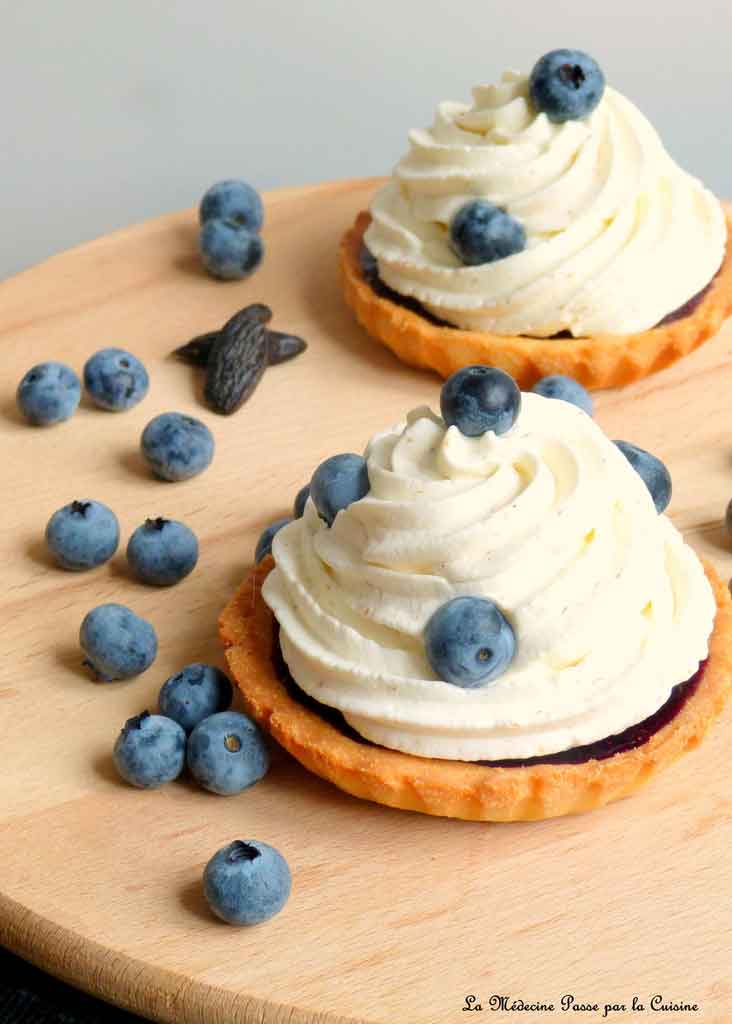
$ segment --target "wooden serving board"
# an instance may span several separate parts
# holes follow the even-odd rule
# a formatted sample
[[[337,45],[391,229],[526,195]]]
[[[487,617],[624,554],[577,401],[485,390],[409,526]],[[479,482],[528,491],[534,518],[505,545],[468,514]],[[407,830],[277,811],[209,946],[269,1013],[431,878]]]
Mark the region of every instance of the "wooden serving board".
[[[360,450],[370,436],[419,403],[437,403],[439,379],[407,368],[362,333],[341,300],[336,261],[338,238],[373,192],[374,180],[274,192],[267,197],[266,262],[252,280],[218,284],[201,272],[196,253],[196,219],[191,211],[137,226],[73,250],[0,285],[2,479],[0,637],[0,941],[50,972],[152,1019],[180,1024],[336,1024],[444,1024],[465,1020],[465,996],[474,995],[491,1021],[530,1020],[728,1022],[732,1019],[732,802],[730,762],[732,711],[725,714],[704,745],[633,798],[589,815],[535,824],[494,826],[435,819],[367,804],[338,792],[281,753],[266,780],[238,797],[218,798],[181,781],[150,793],[120,784],[110,761],[111,746],[125,718],[153,705],[165,677],[193,659],[222,662],[215,629],[218,612],[250,566],[257,534],[271,519],[287,513],[294,495],[320,460],[337,450]],[[732,326],[674,368],[628,389],[598,396],[596,417],[611,436],[632,440],[665,458],[674,477],[673,519],[725,577],[732,573],[732,548],[721,523],[732,488]],[[56,507],[82,496],[98,498],[116,509],[125,538],[146,516],[169,515],[190,523],[201,540],[200,564],[187,580],[173,589],[148,589],[127,577],[123,553],[95,572],[75,576],[53,568],[44,550],[43,527]],[[269,371],[251,401],[231,418],[219,418],[201,406],[195,371],[166,357],[173,347],[221,323],[236,309],[254,300],[272,304],[275,327],[304,335],[311,345],[304,357]],[[31,363],[61,358],[79,370],[93,350],[121,344],[143,357],[151,374],[151,393],[137,409],[115,416],[83,404],[73,419],[52,429],[30,429],[14,411],[15,384]],[[262,838],[284,851],[294,874],[293,896],[280,916],[254,929],[230,929],[209,915],[199,885],[203,865],[218,847],[235,838]],[[81,668],[77,629],[87,609],[110,599],[128,604],[153,622],[161,639],[158,660],[145,675],[126,684],[96,685]],[[139,433],[153,415],[174,408],[202,417],[216,434],[217,452],[208,472],[184,484],[163,484],[150,478],[138,454]],[[492,994],[557,1006],[554,1011],[491,1010]],[[699,1011],[650,1011],[650,998],[658,994],[665,1000],[699,1004]],[[560,1011],[560,998],[568,994],[599,1011]],[[629,1005],[635,995],[646,1008],[602,1015],[605,1002]]]

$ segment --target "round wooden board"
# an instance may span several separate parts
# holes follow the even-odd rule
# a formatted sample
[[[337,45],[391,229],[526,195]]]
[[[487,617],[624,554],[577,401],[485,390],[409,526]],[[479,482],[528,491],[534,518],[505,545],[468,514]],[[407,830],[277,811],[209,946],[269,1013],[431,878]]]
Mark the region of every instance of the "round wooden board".
[[[202,274],[196,256],[196,217],[191,211],[132,228],[69,252],[0,285],[4,504],[0,524],[2,662],[0,668],[0,941],[52,973],[153,1019],[181,1024],[335,1024],[441,1024],[462,1020],[465,995],[475,994],[487,1011],[492,993],[557,1004],[564,993],[601,1006],[597,1013],[492,1012],[491,1020],[602,1020],[602,1004],[640,998],[647,1010],[611,1013],[612,1021],[728,1021],[731,1010],[732,811],[728,766],[732,724],[727,712],[704,745],[634,798],[586,816],[534,824],[494,826],[428,818],[356,801],[309,774],[280,752],[267,779],[238,798],[217,798],[183,782],[141,793],[117,781],[109,752],[125,717],[154,705],[160,682],[189,660],[222,660],[215,636],[217,613],[248,569],[261,527],[284,513],[316,463],[336,450],[360,450],[370,435],[419,403],[437,403],[439,379],[404,367],[358,328],[340,297],[336,259],[338,237],[372,193],[374,180],[279,191],[267,196],[267,260],[252,281],[220,285]],[[721,523],[732,488],[732,440],[727,429],[732,378],[732,326],[670,371],[622,391],[598,396],[596,417],[611,436],[631,439],[663,456],[674,473],[673,517],[695,546],[729,577],[732,554]],[[74,576],[53,568],[43,551],[43,528],[51,511],[75,497],[97,497],[116,509],[125,538],[146,515],[166,514],[189,522],[201,538],[201,561],[192,576],[173,590],[144,588],[126,575],[123,553],[95,573]],[[268,372],[251,401],[231,418],[218,418],[200,405],[195,371],[165,357],[171,349],[254,299],[274,306],[274,326],[304,335],[311,345],[304,357]],[[130,413],[112,416],[83,404],[72,420],[50,430],[30,429],[14,411],[14,384],[34,361],[62,358],[79,370],[93,350],[120,343],[143,357],[152,375],[149,397]],[[236,837],[266,839],[285,853],[294,873],[293,896],[280,916],[254,929],[230,929],[209,916],[200,891],[201,868],[216,848]],[[88,608],[106,600],[122,601],[153,621],[161,639],[157,663],[137,681],[95,685],[80,667],[78,625]],[[182,485],[155,482],[136,453],[141,429],[153,415],[172,408],[190,412],[211,425],[218,447],[208,472]],[[696,1013],[651,1014],[648,1000],[655,994],[700,1005]]]

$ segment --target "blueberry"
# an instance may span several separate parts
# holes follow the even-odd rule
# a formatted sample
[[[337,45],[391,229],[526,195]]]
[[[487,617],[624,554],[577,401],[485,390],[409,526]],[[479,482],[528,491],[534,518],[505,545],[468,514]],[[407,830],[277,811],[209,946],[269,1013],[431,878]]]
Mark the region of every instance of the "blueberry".
[[[582,51],[569,49],[557,49],[542,56],[532,70],[529,80],[529,88],[532,100],[538,111],[545,113],[551,122],[560,123],[588,116],[601,101],[605,87],[605,77],[600,67],[592,57]]]
[[[214,440],[209,428],[202,422],[190,416],[177,412],[169,412],[157,416],[148,423],[143,432],[141,439],[142,454],[157,477],[169,481],[182,481],[197,475],[207,468],[213,458]]]
[[[590,416],[593,416],[594,407],[592,397],[584,387],[571,377],[556,374],[542,378],[533,388],[533,392],[548,398],[559,399],[579,407]]]
[[[264,216],[264,207],[259,193],[249,184],[241,180],[225,180],[212,185],[203,196],[199,208],[199,220],[201,224],[214,219],[228,220],[253,232],[259,232],[263,224]]]
[[[504,210],[487,201],[478,199],[467,203],[458,210],[450,225],[450,236],[452,247],[461,262],[466,265],[478,265],[495,262],[522,251],[526,246],[526,235],[523,225]]]
[[[120,776],[133,786],[146,789],[156,788],[177,778],[182,772],[185,762],[186,735],[180,725],[171,719],[145,712],[127,720],[115,744],[113,751],[113,759]]]
[[[123,349],[111,347],[96,352],[84,365],[84,385],[91,399],[97,406],[110,411],[123,411],[131,408],[140,402],[147,393],[149,385],[148,373],[141,361],[132,354]]]
[[[628,442],[615,440],[616,445],[645,483],[652,497],[657,513],[661,514],[669,504],[672,492],[672,481],[668,470],[662,461],[650,453]]]
[[[294,518],[301,518],[304,514],[306,504],[310,494],[310,484],[305,484],[298,492],[295,499],[293,509]]]
[[[331,526],[338,512],[369,494],[370,484],[366,460],[360,455],[349,453],[332,456],[318,466],[313,475],[310,486],[310,495],[320,516]]]
[[[64,421],[73,415],[80,401],[81,389],[79,378],[71,368],[62,363],[50,361],[33,366],[23,377],[17,389],[16,397],[18,408],[28,421],[34,425],[49,425]]]
[[[265,529],[260,536],[255,549],[255,563],[259,564],[265,557],[271,553],[272,542],[276,533],[283,527],[292,522],[292,517],[285,517],[275,521],[267,527]]]
[[[228,220],[213,219],[205,222],[200,231],[199,246],[203,264],[211,275],[223,280],[238,280],[251,275],[261,263],[264,255],[264,244],[259,235]]]
[[[49,549],[60,566],[68,570],[81,571],[97,567],[110,559],[117,549],[119,541],[119,524],[117,518],[110,508],[100,502],[86,499],[74,501],[58,510],[52,515],[46,527],[45,538]]]
[[[261,779],[269,769],[269,753],[262,734],[254,722],[244,715],[233,711],[224,711],[213,714],[196,725],[189,737],[187,755],[188,766],[193,776],[204,788],[220,795],[236,794]]]
[[[134,531],[128,542],[126,556],[131,569],[141,582],[161,586],[175,585],[190,573],[197,563],[199,549],[197,537],[188,526],[179,521],[158,517],[148,519]]]
[[[501,675],[512,661],[516,648],[516,638],[511,625],[494,602],[480,597],[462,596],[448,601],[433,614],[425,626],[424,637],[427,657],[436,675],[442,680],[464,688],[481,687]]]
[[[448,426],[455,425],[465,436],[478,437],[491,430],[500,435],[511,429],[519,414],[521,406],[521,393],[512,377],[499,369],[482,365],[474,365],[460,369],[449,377],[442,387],[440,403],[443,418]]]
[[[145,671],[153,662],[157,653],[157,636],[151,624],[137,615],[128,608],[117,603],[108,603],[96,607],[85,616],[80,629],[80,644],[87,656],[85,664],[92,668],[98,679],[106,682],[131,678]]]
[[[291,873],[286,860],[276,849],[265,843],[253,840],[237,840],[219,850],[205,866],[203,878],[205,898],[214,914],[231,925],[254,925],[271,918],[285,906],[291,890]]]
[[[188,733],[200,722],[206,718],[229,707],[232,697],[232,686],[226,675],[215,666],[199,663],[194,663],[186,666],[179,672],[164,683],[159,694],[159,712],[175,721]]]

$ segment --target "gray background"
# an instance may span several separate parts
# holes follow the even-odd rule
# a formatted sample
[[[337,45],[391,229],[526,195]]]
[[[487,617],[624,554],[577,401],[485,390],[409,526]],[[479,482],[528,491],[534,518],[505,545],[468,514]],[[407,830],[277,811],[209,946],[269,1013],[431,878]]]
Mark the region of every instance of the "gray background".
[[[568,2],[557,0],[302,0],[182,0],[178,3],[149,0],[0,0],[0,102],[3,136],[0,152],[0,279],[66,247],[124,225],[193,204],[212,180],[242,176],[261,188],[388,172],[404,149],[407,129],[429,123],[437,100],[466,98],[473,83],[491,81],[506,67],[528,70],[543,51],[564,45],[586,48],[600,60],[610,83],[633,99],[656,125],[673,155],[720,194],[732,196],[731,11],[729,0],[623,0]]]

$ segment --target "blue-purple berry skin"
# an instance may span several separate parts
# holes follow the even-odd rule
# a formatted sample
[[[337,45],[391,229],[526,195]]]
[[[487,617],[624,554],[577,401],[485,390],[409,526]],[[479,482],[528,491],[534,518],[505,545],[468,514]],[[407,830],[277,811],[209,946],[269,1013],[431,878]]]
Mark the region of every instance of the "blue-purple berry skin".
[[[199,205],[199,220],[201,224],[214,219],[231,221],[235,225],[246,228],[255,233],[261,230],[264,218],[264,209],[261,197],[257,191],[245,181],[234,179],[228,179],[216,183],[207,190]]]
[[[644,482],[652,498],[658,515],[663,513],[669,504],[672,493],[672,482],[670,474],[664,463],[651,453],[631,443],[616,439],[615,444]]]
[[[587,415],[592,416],[594,411],[594,404],[590,393],[578,382],[572,378],[564,375],[551,375],[541,379],[532,389],[533,392],[548,398],[559,399],[574,405],[583,410]]]
[[[167,717],[144,712],[127,720],[115,744],[113,751],[113,761],[121,777],[131,785],[144,789],[157,788],[177,778],[184,768],[186,740],[185,732],[178,723]]]
[[[85,388],[91,400],[99,407],[109,411],[125,411],[137,405],[147,394],[149,387],[149,376],[143,363],[131,353],[121,348],[111,347],[98,351],[85,363],[83,375]]]
[[[108,603],[97,606],[86,615],[80,627],[80,644],[86,655],[85,663],[91,668],[99,680],[107,682],[132,678],[144,672],[153,662],[157,653],[157,635],[151,624],[124,606],[116,603]]]
[[[313,475],[310,486],[310,495],[321,518],[331,527],[338,513],[369,494],[370,486],[367,463],[364,457],[353,453],[345,453],[333,456],[327,459],[318,466]]]
[[[65,364],[54,361],[47,361],[36,365],[26,372],[17,388],[16,399],[19,410],[29,423],[38,426],[49,426],[69,419],[77,409],[81,395],[81,383],[76,373]]]
[[[438,608],[428,621],[424,631],[425,651],[433,670],[439,679],[465,689],[479,688],[486,685],[502,674],[513,660],[516,649],[516,639],[513,628],[497,605],[488,599],[467,595],[454,598]]]
[[[546,114],[549,120],[556,123],[585,118],[591,114],[601,101],[605,87],[605,76],[597,62],[585,52],[572,49],[557,49],[542,56],[534,67],[529,77],[529,90],[535,109]]]
[[[450,223],[450,240],[453,250],[465,266],[476,266],[495,262],[524,251],[527,242],[525,230],[521,222],[501,208],[485,200],[478,199],[469,202],[458,210]]]
[[[196,418],[177,412],[168,412],[157,416],[146,425],[141,438],[141,452],[156,477],[167,481],[176,482],[192,478],[205,470],[212,460],[215,446],[213,436],[207,426]]]
[[[258,268],[264,258],[264,243],[258,234],[229,220],[213,219],[205,222],[200,229],[199,246],[202,261],[205,268],[212,276],[222,280],[241,280],[253,274]]]
[[[209,716],[197,724],[189,736],[187,751],[187,762],[191,774],[202,787],[223,796],[236,794],[260,780],[268,772],[270,761],[269,752],[263,736],[256,724],[245,715],[232,711],[222,711]]]
[[[500,369],[483,365],[473,365],[462,368],[451,375],[445,382],[441,391],[441,410],[443,418],[448,426],[456,426],[465,436],[476,437],[492,431],[499,435],[505,433],[513,427],[521,408],[521,393],[512,377]]]
[[[301,518],[304,514],[305,509],[310,493],[310,484],[305,484],[298,492],[294,501],[293,512],[294,518]]]
[[[159,707],[160,713],[174,720],[189,734],[205,718],[229,708],[232,698],[232,686],[227,676],[215,666],[202,663],[191,663],[163,683],[159,696]]]
[[[120,531],[117,517],[109,507],[98,501],[84,499],[74,501],[58,510],[52,515],[46,527],[45,538],[50,552],[61,567],[71,571],[84,571],[100,566],[113,556],[119,544]]]
[[[203,882],[205,899],[213,913],[228,924],[237,926],[258,924],[271,918],[285,906],[291,891],[291,873],[286,860],[277,849],[263,842],[249,839],[235,841],[220,849],[209,861],[204,869]]]
[[[199,552],[198,540],[194,532],[184,523],[162,517],[148,519],[134,531],[128,542],[126,553],[128,564],[138,579],[145,583],[158,586],[170,586],[179,582],[191,572],[197,563]]]
[[[255,551],[255,564],[259,564],[267,555],[271,554],[273,540],[276,534],[285,526],[292,522],[292,517],[285,517],[275,521],[264,529],[258,540]]]

